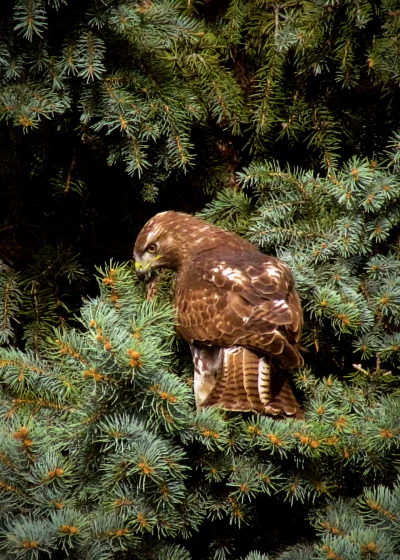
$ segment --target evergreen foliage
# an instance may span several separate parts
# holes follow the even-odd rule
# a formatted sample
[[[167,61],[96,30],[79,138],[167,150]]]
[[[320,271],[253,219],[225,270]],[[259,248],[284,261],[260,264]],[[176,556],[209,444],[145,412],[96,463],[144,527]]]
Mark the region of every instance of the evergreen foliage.
[[[356,5],[349,1],[325,5],[318,2],[276,5],[267,1],[232,0],[225,3],[188,2],[181,0],[90,2],[80,7],[65,1],[49,2],[47,6],[42,0],[14,0],[3,16],[3,39],[0,52],[3,75],[1,98],[3,118],[26,131],[40,127],[44,119],[64,120],[68,113],[77,111],[82,134],[89,136],[103,131],[108,137],[109,164],[122,160],[129,174],[148,175],[147,182],[158,181],[175,167],[186,169],[193,161],[193,125],[214,123],[234,133],[247,130],[246,136],[253,149],[265,151],[265,141],[287,137],[289,144],[303,145],[307,141],[311,151],[330,168],[343,142],[349,142],[353,150],[361,141],[376,149],[384,137],[371,146],[367,137],[369,125],[363,111],[365,102],[373,107],[371,118],[375,124],[384,115],[377,102],[383,92],[390,95],[382,128],[398,117],[395,104],[399,79],[398,10],[391,3],[366,1]]]
[[[236,172],[261,158],[272,158],[317,171],[331,169],[355,154],[363,157],[381,154],[393,130],[399,129],[399,10],[393,3],[372,1],[308,2],[275,4],[266,0],[189,1],[185,0],[92,0],[84,3],[67,0],[5,0],[0,16],[0,128],[3,188],[0,197],[0,232],[7,251],[14,242],[18,256],[34,234],[44,246],[58,241],[100,262],[112,255],[109,244],[122,247],[120,259],[126,259],[128,248],[123,241],[134,236],[138,224],[155,211],[148,203],[156,201],[162,209],[173,201],[175,209],[200,210],[207,196],[237,184]]]
[[[305,398],[306,421],[281,420],[254,415],[229,414],[214,408],[196,412],[190,382],[192,374],[183,357],[177,361],[172,308],[158,298],[147,301],[129,266],[112,264],[99,272],[100,295],[83,303],[78,328],[62,328],[45,340],[38,355],[8,347],[0,349],[1,433],[0,475],[2,524],[0,546],[8,558],[45,558],[53,551],[75,558],[174,558],[184,560],[191,558],[242,558],[254,548],[254,542],[265,552],[294,540],[273,519],[274,514],[306,516],[316,509],[318,530],[331,526],[337,508],[347,508],[337,532],[325,530],[314,550],[324,552],[327,546],[344,556],[355,547],[352,536],[355,529],[346,519],[352,506],[340,501],[324,514],[318,509],[336,496],[359,495],[365,485],[394,482],[399,470],[400,425],[397,412],[400,393],[398,380],[387,372],[357,370],[343,382],[331,375],[317,378],[307,368],[300,371],[295,379]],[[398,486],[392,491],[384,488],[365,492],[362,500],[365,523],[360,519],[359,542],[395,552],[395,537],[388,528],[387,537],[373,526],[386,519],[395,522]],[[260,535],[260,526],[269,522],[278,534]],[[297,548],[295,557],[288,549],[281,558],[299,558]]]
[[[399,230],[400,214],[399,5],[385,0],[272,3],[268,0],[89,0],[5,0],[0,13],[0,327],[0,559],[41,560],[45,558],[191,560],[399,560],[400,335]],[[292,269],[305,311],[305,367],[294,374],[295,389],[305,408],[305,421],[283,420],[211,409],[196,412],[191,387],[193,367],[187,351],[175,337],[169,275],[164,276],[157,297],[149,302],[128,265],[113,264],[98,270],[98,282],[91,286],[88,265],[115,254],[121,261],[130,258],[134,237],[148,216],[171,207],[195,213],[249,239],[265,252],[278,255]]]
[[[276,253],[292,270],[307,315],[303,344],[316,351],[311,359],[331,360],[342,373],[356,360],[364,360],[379,373],[381,365],[398,368],[400,355],[399,327],[400,323],[400,267],[398,243],[400,184],[398,157],[400,150],[397,142],[394,152],[390,152],[390,164],[386,165],[354,157],[340,169],[332,169],[326,177],[299,170],[281,169],[279,164],[267,162],[254,163],[238,175],[243,191],[225,191],[206,207],[201,216],[246,236],[268,253]]]
[[[84,283],[87,279],[86,272],[79,260],[79,255],[73,254],[71,249],[60,245],[55,246],[47,245],[40,248],[22,270],[18,273],[0,260],[0,301],[2,305],[0,313],[1,328],[0,335],[0,344],[11,343],[24,344],[25,348],[29,348],[36,352],[40,350],[46,338],[52,332],[53,327],[63,325],[66,321],[73,322],[73,313],[79,309],[80,302],[77,298],[82,292]]]
[[[21,283],[22,295],[21,317],[24,325],[23,339],[26,347],[38,352],[47,337],[52,331],[52,327],[61,325],[67,320],[73,321],[73,312],[78,309],[74,292],[82,291],[82,284],[86,279],[85,270],[79,260],[79,255],[74,255],[71,249],[58,245],[45,245],[33,257],[23,274],[24,279]]]
[[[14,328],[13,321],[17,320],[20,309],[21,297],[21,293],[19,286],[18,275],[9,267],[0,260],[0,300],[1,304],[0,311],[0,322],[1,326],[0,331],[0,344],[4,344],[12,340],[14,333]]]

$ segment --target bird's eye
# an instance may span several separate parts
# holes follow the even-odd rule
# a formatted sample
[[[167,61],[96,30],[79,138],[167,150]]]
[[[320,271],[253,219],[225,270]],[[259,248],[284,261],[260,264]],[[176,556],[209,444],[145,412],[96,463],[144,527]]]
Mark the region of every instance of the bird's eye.
[[[157,247],[155,243],[151,243],[147,248],[147,252],[151,253],[155,253],[157,249]]]

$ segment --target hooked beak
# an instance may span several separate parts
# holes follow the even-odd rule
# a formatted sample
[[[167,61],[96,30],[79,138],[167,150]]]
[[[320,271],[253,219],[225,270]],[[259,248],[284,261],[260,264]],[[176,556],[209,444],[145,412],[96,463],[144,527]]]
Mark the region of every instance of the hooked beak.
[[[140,281],[145,281],[149,275],[149,270],[144,268],[142,264],[140,262],[136,261],[135,262],[135,267],[136,273]]]
[[[159,254],[157,256],[143,259],[139,260],[135,260],[135,268],[137,275],[139,279],[147,281],[151,279],[151,277],[157,273],[157,265],[155,264],[160,258]]]
[[[146,271],[142,269],[137,269],[136,271],[137,277],[138,277],[140,281],[145,281],[147,276],[147,271]]]

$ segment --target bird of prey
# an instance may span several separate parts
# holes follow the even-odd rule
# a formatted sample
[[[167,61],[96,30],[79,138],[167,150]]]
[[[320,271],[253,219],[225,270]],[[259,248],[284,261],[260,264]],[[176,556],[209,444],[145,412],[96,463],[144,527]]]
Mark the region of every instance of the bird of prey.
[[[197,409],[218,405],[227,411],[249,411],[277,416],[302,418],[302,412],[289,384],[287,373],[290,369],[302,366],[304,362],[299,350],[303,320],[301,307],[290,270],[277,258],[263,254],[251,243],[236,235],[185,213],[168,211],[157,214],[146,223],[137,238],[134,249],[135,268],[139,277],[145,279],[155,269],[166,268],[176,271],[174,302],[177,314],[177,329],[180,336],[189,343],[194,361],[194,389]]]

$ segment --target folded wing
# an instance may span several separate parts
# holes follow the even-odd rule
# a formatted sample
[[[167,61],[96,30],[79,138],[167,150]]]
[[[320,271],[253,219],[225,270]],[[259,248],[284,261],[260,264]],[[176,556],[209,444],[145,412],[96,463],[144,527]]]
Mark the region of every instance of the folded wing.
[[[293,285],[291,273],[285,265],[277,259],[261,256],[255,264],[244,266],[240,263],[221,261],[216,263],[208,259],[196,261],[188,272],[184,282],[178,282],[176,292],[175,302],[178,310],[179,332],[186,340],[213,346],[231,347],[237,345],[243,346],[260,351],[275,357],[284,368],[299,367],[304,362],[297,348],[300,339],[302,326],[302,313],[299,300]],[[190,286],[190,293],[184,288],[185,284]]]

